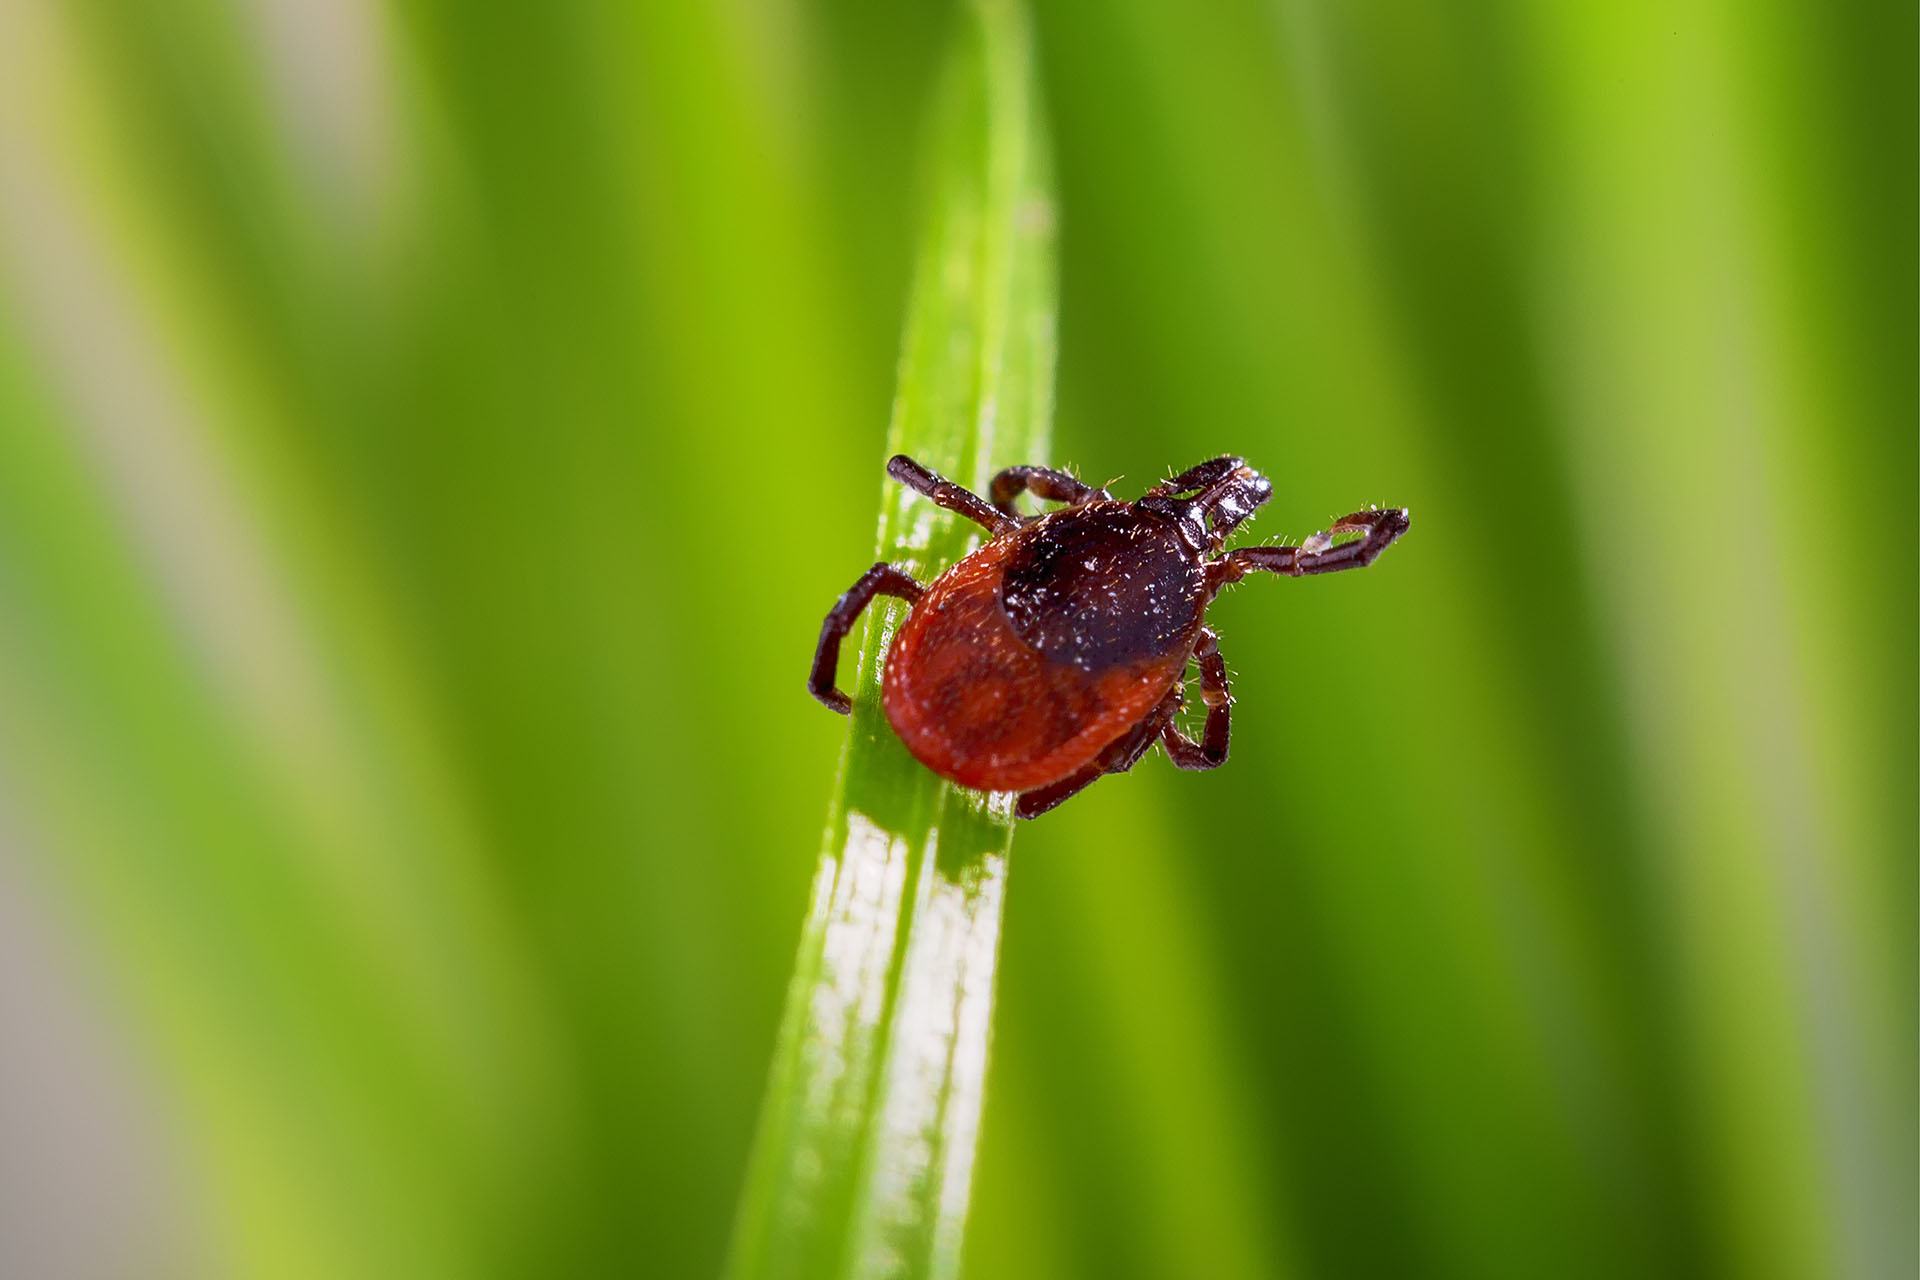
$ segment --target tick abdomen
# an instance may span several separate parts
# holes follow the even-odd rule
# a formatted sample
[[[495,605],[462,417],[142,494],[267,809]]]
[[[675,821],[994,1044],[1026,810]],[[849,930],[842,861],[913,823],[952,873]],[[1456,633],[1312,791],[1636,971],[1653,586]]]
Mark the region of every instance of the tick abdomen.
[[[892,644],[883,673],[883,710],[914,756],[941,774],[982,790],[1017,791],[1046,786],[1078,767],[1154,709],[1186,667],[1182,633],[1170,620],[1186,616],[1184,643],[1190,644],[1199,624],[1198,588],[1151,556],[1152,573],[1135,564],[1129,574],[1101,573],[1115,552],[1110,521],[1096,518],[1061,541],[1078,553],[1073,559],[1031,549],[1051,542],[1047,520],[983,546],[935,582],[914,608]],[[1095,615],[1125,610],[1120,624]],[[1106,610],[1085,607],[1097,599]]]

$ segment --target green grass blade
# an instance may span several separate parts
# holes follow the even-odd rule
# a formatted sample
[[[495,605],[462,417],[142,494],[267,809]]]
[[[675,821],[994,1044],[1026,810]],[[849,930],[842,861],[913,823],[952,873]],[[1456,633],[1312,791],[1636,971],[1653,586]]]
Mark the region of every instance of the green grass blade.
[[[883,720],[878,703],[879,660],[904,607],[888,600],[870,609],[855,678],[855,707],[733,1243],[732,1276],[952,1275],[956,1270],[982,1102],[996,959],[1012,823],[1009,797],[983,798],[948,786],[913,760]],[[1055,289],[1050,186],[1024,14],[1012,5],[980,3],[964,14],[929,139],[930,199],[919,244],[888,446],[976,487],[1000,464],[1046,458],[1054,352]],[[980,532],[889,483],[877,554],[927,580],[965,553]]]

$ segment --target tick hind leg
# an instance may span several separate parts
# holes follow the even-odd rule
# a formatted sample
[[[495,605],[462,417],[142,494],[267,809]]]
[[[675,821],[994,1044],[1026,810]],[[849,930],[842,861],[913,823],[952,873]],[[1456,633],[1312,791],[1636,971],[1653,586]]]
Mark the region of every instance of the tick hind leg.
[[[888,462],[887,471],[890,477],[928,498],[938,506],[961,515],[981,525],[996,535],[1017,527],[1018,520],[999,510],[971,491],[946,479],[906,455],[896,455]]]
[[[1019,794],[1016,806],[1016,817],[1032,819],[1062,803],[1106,774],[1128,772],[1158,738],[1176,767],[1190,771],[1216,768],[1227,760],[1230,742],[1231,700],[1226,664],[1219,650],[1217,634],[1203,626],[1192,652],[1199,665],[1201,695],[1209,711],[1200,742],[1187,737],[1174,721],[1185,700],[1178,684],[1147,718],[1076,773],[1048,786]]]
[[[1236,582],[1254,569],[1297,577],[1365,567],[1410,528],[1410,515],[1406,509],[1371,509],[1344,517],[1324,533],[1315,534],[1299,546],[1273,546],[1241,548],[1229,552],[1208,567],[1219,583]],[[1338,546],[1332,545],[1332,535],[1345,532],[1359,532],[1363,537]]]
[[[1227,752],[1229,708],[1226,671],[1213,631],[1203,628],[1194,652],[1200,661],[1202,690],[1209,712],[1203,743],[1194,743],[1181,734],[1173,720],[1185,702],[1178,684],[1140,724],[1105,749],[1093,762],[1058,782],[1020,795],[1016,805],[1016,816],[1030,819],[1059,805],[1106,774],[1129,772],[1159,738],[1177,766],[1188,769],[1208,769],[1224,762]]]
[[[1169,715],[1160,729],[1161,740],[1174,766],[1186,770],[1205,770],[1218,767],[1227,760],[1230,743],[1231,697],[1225,662],[1219,651],[1217,637],[1209,628],[1203,628],[1193,653],[1199,665],[1201,693],[1208,710],[1201,740],[1197,742],[1186,736]]]
[[[993,506],[1005,515],[1020,520],[1028,519],[1014,507],[1014,499],[1022,492],[1029,492],[1039,498],[1078,506],[1090,500],[1111,497],[1105,490],[1090,486],[1068,473],[1046,467],[1022,465],[1005,468],[993,478],[989,491]]]
[[[835,687],[838,659],[843,639],[855,621],[876,595],[889,595],[914,603],[922,596],[924,588],[908,574],[896,566],[881,561],[875,564],[842,595],[827,615],[823,623],[808,684],[809,691],[827,707],[844,715],[851,710],[851,699]]]
[[[1148,718],[1103,750],[1095,760],[1060,781],[1018,795],[1015,811],[1018,818],[1031,819],[1056,807],[1106,774],[1124,772],[1132,768],[1152,745],[1161,728],[1164,719],[1179,703],[1176,689]]]

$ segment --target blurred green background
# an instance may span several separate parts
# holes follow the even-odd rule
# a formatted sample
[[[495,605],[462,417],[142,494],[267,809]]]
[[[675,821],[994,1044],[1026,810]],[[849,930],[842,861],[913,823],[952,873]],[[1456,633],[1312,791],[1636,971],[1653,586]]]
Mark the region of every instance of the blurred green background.
[[[711,1276],[723,1257],[845,723],[805,697],[803,677],[823,610],[869,561],[916,208],[914,146],[951,8],[791,2],[522,6],[401,0],[13,0],[0,13],[0,1271],[19,1276]],[[1413,533],[1364,575],[1248,583],[1215,609],[1240,706],[1230,767],[1182,776],[1156,758],[1016,835],[991,1073],[966,1256],[973,1276],[1912,1276],[1915,1268],[1917,678],[1915,17],[1912,5],[1040,0],[1034,9],[1060,192],[1061,356],[1056,458],[1127,492],[1213,453],[1242,452],[1275,482],[1253,536],[1297,538],[1367,501],[1411,506]]]

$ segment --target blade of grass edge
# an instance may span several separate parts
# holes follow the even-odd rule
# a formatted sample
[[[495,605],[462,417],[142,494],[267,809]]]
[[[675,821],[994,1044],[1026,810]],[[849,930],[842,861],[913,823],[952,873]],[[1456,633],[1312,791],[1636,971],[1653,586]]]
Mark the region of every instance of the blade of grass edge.
[[[869,610],[854,683],[854,710],[726,1269],[735,1280],[856,1275],[952,1276],[957,1272],[981,1110],[1012,818],[1010,796],[983,797],[951,787],[914,761],[885,723],[878,704],[878,665],[905,607],[887,600]],[[903,341],[888,453],[904,452],[977,489],[996,466],[1048,456],[1056,302],[1050,177],[1025,13],[1012,3],[978,0],[962,16],[927,142],[928,196]],[[927,581],[966,552],[980,532],[890,483],[885,488],[877,554]]]

